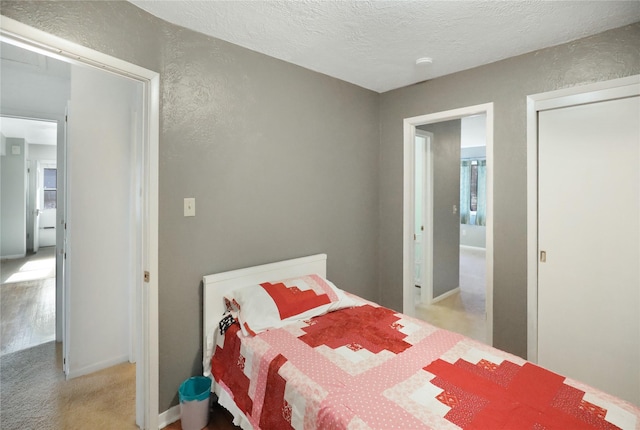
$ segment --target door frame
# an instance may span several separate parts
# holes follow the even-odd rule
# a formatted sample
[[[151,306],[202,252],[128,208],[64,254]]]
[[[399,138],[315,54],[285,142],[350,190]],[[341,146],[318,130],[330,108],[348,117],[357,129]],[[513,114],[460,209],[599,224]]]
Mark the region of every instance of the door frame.
[[[37,121],[48,122],[52,122],[57,124],[56,146],[57,150],[56,162],[58,171],[57,179],[58,195],[64,202],[65,166],[64,157],[61,157],[61,149],[64,150],[64,141],[65,127],[64,116],[52,114],[43,114],[41,113],[36,116],[28,115],[25,116],[25,112],[12,109],[8,109],[0,116],[10,118],[19,118]],[[63,285],[62,275],[63,273],[63,258],[62,248],[57,246],[63,233],[61,228],[56,228],[56,342],[63,342],[63,331],[62,312],[57,310],[62,310],[63,305],[62,288],[57,287]],[[65,208],[57,208],[56,223],[59,227],[59,212],[64,214]],[[32,219],[31,222],[27,222],[27,229],[34,230],[33,226],[34,222]],[[2,40],[1,26],[2,22],[0,20],[0,40]],[[29,209],[33,212],[35,205]],[[30,174],[29,181],[32,181]],[[34,189],[34,194],[37,194]]]
[[[403,201],[403,313],[415,317],[415,308],[413,302],[413,266],[414,256],[413,241],[414,219],[415,215],[414,200],[415,188],[414,183],[415,145],[416,127],[428,124],[447,121],[478,114],[486,114],[487,201],[486,234],[486,307],[487,330],[486,337],[488,345],[493,344],[493,139],[494,109],[493,102],[417,116],[404,119],[403,124],[404,143],[403,160],[404,164]]]
[[[139,166],[142,172],[142,218],[139,223],[138,244],[142,262],[141,272],[150,272],[150,281],[145,283],[140,276],[137,287],[141,292],[142,298],[138,309],[142,318],[142,325],[139,342],[136,389],[136,422],[142,429],[157,429],[159,421],[158,407],[159,389],[158,308],[158,181],[159,157],[159,74],[155,72],[58,37],[0,15],[0,40],[73,64],[92,67],[129,78],[141,82],[143,86],[143,136],[140,149],[142,156]]]
[[[541,111],[598,102],[613,99],[627,97],[640,92],[640,75],[605,81],[537,94],[527,96],[527,360],[537,363],[538,359],[538,211],[538,114]]]

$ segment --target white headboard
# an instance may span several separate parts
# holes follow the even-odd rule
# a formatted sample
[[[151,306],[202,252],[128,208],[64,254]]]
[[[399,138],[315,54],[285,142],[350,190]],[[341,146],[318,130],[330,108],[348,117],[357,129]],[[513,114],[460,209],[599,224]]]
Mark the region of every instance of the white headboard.
[[[206,338],[208,333],[216,327],[224,312],[223,296],[232,290],[249,285],[272,281],[310,274],[317,274],[326,278],[326,253],[309,256],[246,268],[203,276],[203,353],[207,350]]]

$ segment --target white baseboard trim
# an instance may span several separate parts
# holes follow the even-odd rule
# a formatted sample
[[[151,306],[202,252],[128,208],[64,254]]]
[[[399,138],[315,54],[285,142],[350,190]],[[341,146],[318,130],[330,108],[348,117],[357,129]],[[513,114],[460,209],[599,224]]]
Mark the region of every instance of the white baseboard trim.
[[[460,291],[460,287],[459,286],[455,288],[434,298],[431,302],[431,304],[433,304],[440,301],[445,299],[450,296]]]
[[[26,258],[26,253],[23,254],[15,254],[3,256],[0,256],[0,260],[4,260]]]
[[[117,357],[97,363],[72,371],[67,374],[67,379],[70,379],[93,373],[122,363],[129,362],[129,355],[122,355],[124,356]]]
[[[159,421],[159,429],[162,429],[167,426],[179,420],[181,415],[180,404],[178,404],[163,412],[159,416],[158,423]]]

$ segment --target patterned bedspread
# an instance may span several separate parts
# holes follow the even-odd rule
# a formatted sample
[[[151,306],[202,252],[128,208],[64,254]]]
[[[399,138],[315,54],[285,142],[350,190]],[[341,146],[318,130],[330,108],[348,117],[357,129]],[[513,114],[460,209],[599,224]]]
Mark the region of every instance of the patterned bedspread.
[[[546,370],[510,354],[374,304],[341,310],[248,337],[242,335],[237,324],[232,325],[223,336],[218,336],[211,364],[212,373],[219,389],[225,393],[254,428],[271,429],[493,429],[640,429],[640,409],[599,391]]]

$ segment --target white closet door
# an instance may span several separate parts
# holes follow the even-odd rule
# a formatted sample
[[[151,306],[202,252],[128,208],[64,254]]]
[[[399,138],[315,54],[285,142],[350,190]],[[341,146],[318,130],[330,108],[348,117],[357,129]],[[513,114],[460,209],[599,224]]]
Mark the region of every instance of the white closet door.
[[[539,252],[546,252],[546,262],[538,262],[538,360],[540,365],[640,405],[640,97],[632,97],[539,112]]]

